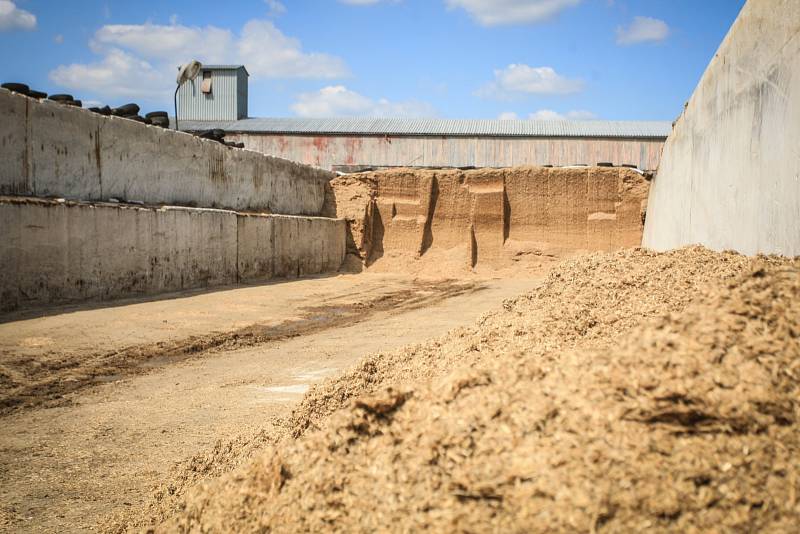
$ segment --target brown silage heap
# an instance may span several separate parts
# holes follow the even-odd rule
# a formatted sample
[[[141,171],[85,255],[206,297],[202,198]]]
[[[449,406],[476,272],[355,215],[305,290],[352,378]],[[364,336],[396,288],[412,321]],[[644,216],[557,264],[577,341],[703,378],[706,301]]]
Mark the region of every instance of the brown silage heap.
[[[348,373],[311,390],[291,421],[294,436],[244,468],[191,494],[178,517],[161,528],[184,531],[419,531],[642,531],[794,531],[800,517],[800,261],[714,253],[698,248],[658,255],[638,250],[586,256],[557,268],[537,291],[505,303],[504,309],[484,317],[474,328],[457,330],[440,339],[391,353],[370,356]]]
[[[536,267],[555,258],[588,251],[610,251],[639,245],[649,184],[641,174],[628,168],[590,167],[547,168],[543,167],[518,167],[506,169],[446,170],[399,169],[342,176],[333,181],[327,209],[330,215],[349,219],[351,230],[349,267],[362,262],[375,271],[413,271],[441,275],[473,271],[489,273],[522,266]]]

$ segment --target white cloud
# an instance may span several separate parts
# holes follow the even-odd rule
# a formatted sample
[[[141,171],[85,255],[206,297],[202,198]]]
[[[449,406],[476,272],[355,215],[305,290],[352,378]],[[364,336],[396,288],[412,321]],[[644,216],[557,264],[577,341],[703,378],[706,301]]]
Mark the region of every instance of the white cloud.
[[[90,42],[90,47],[95,53],[102,54],[113,48],[123,49],[149,60],[164,60],[179,65],[194,57],[208,63],[220,63],[231,53],[234,37],[230,31],[210,26],[202,28],[173,25],[166,26],[147,23],[142,25],[105,25],[98,30]]]
[[[571,110],[566,115],[567,120],[594,120],[598,118],[593,112],[586,110]]]
[[[542,109],[530,114],[528,118],[535,120],[565,120],[564,116],[552,110],[546,109]]]
[[[537,23],[547,20],[567,8],[578,5],[582,0],[446,0],[447,7],[451,9],[461,8],[465,10],[480,24],[486,26],[492,26],[510,24]]]
[[[266,5],[267,3],[268,11],[269,15],[274,16],[280,15],[287,12],[287,10],[284,4],[277,0],[265,0]]]
[[[476,92],[478,96],[490,98],[508,99],[514,96],[529,94],[567,94],[579,92],[583,89],[584,81],[577,79],[569,79],[559,74],[551,67],[546,66],[540,67],[533,67],[523,64],[512,64],[505,68],[494,70],[495,80],[485,85]]]
[[[595,114],[589,111],[583,110],[574,110],[570,111],[565,114],[561,114],[552,110],[546,109],[541,109],[529,115],[529,119],[538,120],[591,120],[597,118]]]
[[[50,78],[55,82],[70,89],[92,91],[99,97],[127,96],[162,100],[169,95],[177,66],[191,59],[197,59],[206,64],[219,63],[244,64],[254,79],[278,78],[332,79],[345,77],[350,73],[343,59],[328,54],[304,51],[299,40],[285,35],[269,20],[249,20],[238,35],[229,30],[212,26],[193,27],[176,24],[106,25],[97,30],[90,42],[90,49],[100,56],[98,61],[86,64],[63,65],[50,72]]]
[[[18,8],[14,2],[9,0],[0,0],[0,31],[23,30],[35,30],[37,23],[37,19],[35,15],[25,10]]]
[[[595,114],[589,111],[583,110],[573,110],[563,114],[557,112],[549,109],[542,109],[529,114],[527,118],[533,120],[591,120],[597,118]],[[499,120],[519,120],[519,116],[514,112],[503,112],[498,117]]]
[[[316,92],[299,94],[291,108],[294,113],[302,117],[342,117],[347,116],[370,117],[422,117],[436,115],[435,109],[428,103],[411,100],[399,102],[395,102],[384,99],[374,100],[348,89],[344,85],[326,86]]]
[[[630,26],[626,27],[619,26],[616,30],[617,37],[616,42],[620,45],[629,45],[644,42],[656,42],[664,40],[668,36],[670,31],[668,25],[662,20],[648,17],[636,16]]]
[[[56,34],[53,38],[54,43],[57,44],[63,44],[64,40],[64,36],[61,34]]]
[[[299,40],[286,36],[269,21],[251,20],[244,26],[241,37],[236,44],[236,51],[228,61],[246,65],[250,74],[257,78],[298,78],[331,79],[349,76],[349,71],[343,59],[328,54],[312,52],[308,54],[302,50]]]
[[[50,72],[50,79],[60,86],[75,90],[89,90],[110,99],[123,98],[140,98],[152,100],[160,100],[174,88],[174,76],[167,76],[147,62],[121,50],[115,48],[110,50],[101,61],[95,63],[63,65]]]

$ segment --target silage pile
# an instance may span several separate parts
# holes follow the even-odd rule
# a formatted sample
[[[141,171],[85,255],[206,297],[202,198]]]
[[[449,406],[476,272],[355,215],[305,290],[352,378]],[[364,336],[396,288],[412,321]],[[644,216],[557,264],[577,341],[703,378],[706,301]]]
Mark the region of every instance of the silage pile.
[[[408,531],[429,528],[439,531],[668,530],[678,531],[737,530],[792,531],[800,521],[800,428],[800,261],[751,259],[694,248],[661,255],[638,251],[585,257],[554,271],[538,291],[506,303],[503,310],[485,317],[473,328],[457,330],[440,340],[369,358],[351,372],[312,391],[293,417],[295,440],[285,442],[242,469],[194,492],[167,530]]]

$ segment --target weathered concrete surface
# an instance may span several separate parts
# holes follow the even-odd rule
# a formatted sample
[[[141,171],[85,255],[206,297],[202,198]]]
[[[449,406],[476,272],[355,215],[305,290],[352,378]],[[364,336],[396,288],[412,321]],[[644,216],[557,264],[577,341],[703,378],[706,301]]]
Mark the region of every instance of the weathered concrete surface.
[[[10,194],[98,201],[114,198],[158,204],[232,209],[238,211],[259,211],[291,215],[318,215],[323,207],[326,186],[333,173],[247,150],[233,149],[189,135],[114,117],[105,117],[84,110],[47,101],[41,102],[0,89],[0,194]]]
[[[32,186],[29,181],[29,156],[27,152],[27,99],[23,97],[5,98],[6,92],[0,88],[0,193],[17,194],[30,190]]]
[[[773,253],[793,256],[800,254],[800,5],[797,0],[749,0],[713,58],[666,144],[658,173],[651,191],[643,239],[643,246],[662,250],[698,243],[717,250],[733,249],[746,254]]]
[[[233,211],[169,207],[153,208],[55,201],[18,197],[0,197],[0,226],[4,234],[0,244],[0,311],[67,302],[108,299],[230,284],[337,271],[345,253],[345,221],[330,218],[239,214]]]
[[[345,255],[345,223],[343,219],[273,215],[249,215],[237,214],[238,272],[238,281],[243,282],[263,280],[273,278],[293,278],[306,275],[333,272],[339,269]]]

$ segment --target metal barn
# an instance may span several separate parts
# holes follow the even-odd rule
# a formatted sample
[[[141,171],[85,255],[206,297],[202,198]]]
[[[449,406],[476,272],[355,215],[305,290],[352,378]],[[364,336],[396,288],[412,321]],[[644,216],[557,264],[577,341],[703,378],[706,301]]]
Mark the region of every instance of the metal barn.
[[[640,121],[575,121],[352,118],[330,119],[282,118],[247,118],[247,70],[241,65],[218,66],[204,66],[198,78],[181,86],[178,113],[182,129],[193,131],[219,128],[226,131],[226,139],[244,143],[245,147],[266,154],[327,169],[347,171],[368,168],[401,167],[503,167],[525,165],[590,165],[607,162],[616,165],[633,165],[643,170],[656,170],[662,147],[671,130],[670,122]]]
[[[228,121],[246,118],[248,113],[248,79],[249,75],[244,65],[204,65],[195,79],[184,83],[178,91],[178,107],[177,112],[180,120],[203,120]]]

